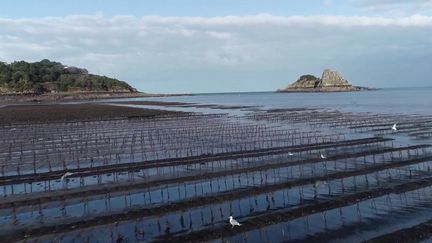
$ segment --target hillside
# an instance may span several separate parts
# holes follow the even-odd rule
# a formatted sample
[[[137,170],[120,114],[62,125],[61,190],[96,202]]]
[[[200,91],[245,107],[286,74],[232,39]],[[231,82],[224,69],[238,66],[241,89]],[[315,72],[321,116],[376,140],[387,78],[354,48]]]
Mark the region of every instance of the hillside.
[[[46,93],[77,92],[127,92],[134,93],[138,91],[125,82],[112,78],[91,74],[90,75],[86,69],[68,66],[45,59],[39,62],[30,63],[23,61],[19,61],[8,64],[0,61],[0,94],[42,94]]]

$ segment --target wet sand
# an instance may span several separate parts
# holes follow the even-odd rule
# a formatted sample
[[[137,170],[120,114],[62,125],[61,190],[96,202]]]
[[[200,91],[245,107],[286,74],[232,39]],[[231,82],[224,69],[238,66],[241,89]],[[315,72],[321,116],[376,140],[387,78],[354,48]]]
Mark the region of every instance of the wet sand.
[[[222,109],[246,109],[257,108],[257,106],[245,106],[227,105],[205,104],[189,103],[181,102],[177,102],[157,101],[118,101],[114,102],[110,102],[108,103],[118,104],[139,105],[154,106],[175,107],[184,107],[201,108]]]
[[[55,103],[60,102],[83,101],[88,101],[109,99],[132,98],[158,97],[179,96],[185,96],[191,94],[155,94],[136,92],[61,92],[57,93],[50,93],[38,95],[34,94],[0,94],[0,104],[14,104],[19,103],[23,104],[34,103]]]
[[[180,114],[180,112],[167,111],[152,109],[144,109],[128,107],[123,107],[101,104],[96,104],[89,103],[85,104],[50,104],[28,105],[9,105],[0,108],[0,125],[5,124],[28,123],[70,122],[73,121],[83,121],[127,118],[135,118],[139,117],[144,118],[149,118],[171,114]]]
[[[10,241],[29,240],[49,241],[55,239],[66,241],[144,241],[199,242],[209,240],[232,241],[265,241],[274,242],[296,240],[338,239],[344,235],[356,237],[355,227],[367,223],[374,229],[374,222],[368,219],[387,220],[394,225],[391,230],[378,228],[372,230],[374,234],[357,239],[373,239],[378,235],[392,239],[403,239],[415,230],[390,218],[408,207],[428,211],[432,193],[432,149],[428,135],[432,125],[432,117],[423,115],[401,115],[358,113],[346,113],[328,110],[296,108],[256,110],[240,115],[188,113],[89,103],[85,104],[15,105],[0,108],[0,226],[0,238]],[[115,103],[121,104],[180,107],[216,107],[212,105],[175,102],[136,101]],[[241,227],[232,228],[226,220],[231,214],[242,223]],[[242,106],[219,106],[218,109],[242,109]],[[389,129],[395,121],[399,124],[397,133]],[[60,178],[68,172],[73,173],[65,179]]]

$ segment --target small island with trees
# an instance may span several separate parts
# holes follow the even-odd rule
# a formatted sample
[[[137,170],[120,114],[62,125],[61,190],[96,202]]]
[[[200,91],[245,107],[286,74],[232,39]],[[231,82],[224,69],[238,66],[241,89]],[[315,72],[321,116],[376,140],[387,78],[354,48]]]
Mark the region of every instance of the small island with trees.
[[[10,63],[0,62],[0,101],[12,102],[17,101],[46,101],[69,100],[95,99],[104,98],[139,97],[151,95],[149,94],[141,93],[127,83],[113,78],[92,74],[85,69],[72,66],[68,66],[61,63],[45,59],[38,62],[17,61]]]
[[[348,80],[344,79],[342,75],[339,72],[328,69],[324,69],[321,79],[309,74],[300,76],[297,80],[286,88],[277,90],[277,92],[346,92],[353,91],[376,90],[373,88],[363,87],[357,86],[353,86]]]

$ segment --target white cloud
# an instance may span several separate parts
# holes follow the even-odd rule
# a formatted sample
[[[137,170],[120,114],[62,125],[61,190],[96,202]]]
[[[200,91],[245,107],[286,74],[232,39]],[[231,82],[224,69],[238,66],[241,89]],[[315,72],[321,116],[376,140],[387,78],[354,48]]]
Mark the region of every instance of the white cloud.
[[[206,33],[210,36],[216,38],[223,39],[227,40],[231,38],[231,34],[227,32],[211,31],[207,31]]]
[[[369,17],[355,16],[276,16],[264,14],[250,16],[200,17],[122,16],[108,17],[98,14],[26,19],[0,19],[0,60],[9,62],[22,59],[32,61],[47,58],[60,61],[66,64],[86,67],[92,72],[116,77],[129,81],[143,91],[160,92],[199,92],[241,90],[272,90],[285,85],[304,72],[313,72],[317,75],[324,67],[335,67],[347,72],[347,76],[360,81],[375,79],[395,71],[390,64],[402,63],[405,59],[419,57],[420,62],[432,54],[432,39],[430,35],[432,28],[432,17],[420,15],[397,18]],[[375,65],[371,69],[382,68],[376,71],[377,77],[367,71],[372,67],[367,65]],[[419,68],[412,64],[413,72]]]
[[[413,16],[398,18],[371,17],[361,16],[338,16],[330,15],[308,16],[299,15],[295,16],[275,16],[268,14],[258,14],[260,15],[246,16],[236,16],[214,17],[205,18],[201,17],[171,17],[151,16],[143,17],[140,21],[141,24],[147,24],[157,26],[166,26],[168,25],[182,27],[180,26],[200,27],[204,26],[208,27],[227,26],[239,27],[241,26],[272,25],[287,26],[291,26],[299,24],[315,24],[322,25],[345,26],[432,26],[432,16],[413,15]]]
[[[429,11],[432,6],[432,0],[351,0],[358,6],[363,7],[376,12],[389,12],[395,14],[402,15],[408,13],[423,13]]]

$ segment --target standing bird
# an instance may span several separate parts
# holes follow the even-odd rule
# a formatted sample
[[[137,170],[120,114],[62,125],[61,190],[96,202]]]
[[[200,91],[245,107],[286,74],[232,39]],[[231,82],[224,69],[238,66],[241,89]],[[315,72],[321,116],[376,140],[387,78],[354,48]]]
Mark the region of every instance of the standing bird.
[[[288,152],[288,154],[289,156],[293,156],[294,154],[290,152]]]
[[[320,155],[321,159],[327,159],[327,157],[322,154]]]
[[[61,177],[61,181],[64,181],[65,178],[70,176],[74,174],[75,173],[70,172],[67,172]]]
[[[242,225],[231,216],[229,217],[229,221],[232,226],[232,227],[236,226],[240,226]]]
[[[397,131],[397,124],[395,123],[392,127],[391,129],[394,131]]]
[[[319,180],[315,181],[315,182],[313,186],[315,188],[317,188],[321,185],[325,185],[329,184],[325,181],[322,181]]]

